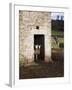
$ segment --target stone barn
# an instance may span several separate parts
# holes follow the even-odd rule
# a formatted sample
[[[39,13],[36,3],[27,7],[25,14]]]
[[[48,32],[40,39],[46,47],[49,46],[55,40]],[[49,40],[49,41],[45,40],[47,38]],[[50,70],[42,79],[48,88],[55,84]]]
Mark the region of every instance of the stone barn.
[[[34,11],[28,11],[20,10],[19,13],[19,60],[20,62],[18,63],[23,64],[28,64],[34,62],[50,62],[51,60],[51,12]]]

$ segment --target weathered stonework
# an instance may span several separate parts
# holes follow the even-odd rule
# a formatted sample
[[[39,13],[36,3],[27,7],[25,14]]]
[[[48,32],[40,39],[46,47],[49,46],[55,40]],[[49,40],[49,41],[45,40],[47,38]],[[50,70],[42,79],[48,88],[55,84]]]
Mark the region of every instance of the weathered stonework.
[[[21,64],[33,62],[34,60],[34,34],[43,34],[45,37],[45,60],[43,61],[50,62],[51,58],[51,13],[49,12],[42,12],[34,11],[36,12],[32,11],[26,11],[20,10],[19,13],[19,55],[20,59],[19,59]],[[39,30],[36,29],[36,26],[39,26]]]

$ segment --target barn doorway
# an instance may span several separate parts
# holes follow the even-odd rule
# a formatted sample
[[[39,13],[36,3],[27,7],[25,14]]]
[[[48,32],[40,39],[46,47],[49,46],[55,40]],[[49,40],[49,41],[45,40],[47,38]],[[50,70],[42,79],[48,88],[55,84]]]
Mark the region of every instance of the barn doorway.
[[[45,55],[45,50],[44,39],[44,35],[42,34],[35,34],[34,37],[34,58],[35,62],[39,62],[44,61]]]

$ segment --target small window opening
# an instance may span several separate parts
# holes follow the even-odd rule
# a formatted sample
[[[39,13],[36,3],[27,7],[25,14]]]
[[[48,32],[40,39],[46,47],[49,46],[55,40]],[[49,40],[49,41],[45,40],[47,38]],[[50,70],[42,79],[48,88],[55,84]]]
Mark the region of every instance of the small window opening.
[[[39,26],[36,26],[36,29],[39,29]]]

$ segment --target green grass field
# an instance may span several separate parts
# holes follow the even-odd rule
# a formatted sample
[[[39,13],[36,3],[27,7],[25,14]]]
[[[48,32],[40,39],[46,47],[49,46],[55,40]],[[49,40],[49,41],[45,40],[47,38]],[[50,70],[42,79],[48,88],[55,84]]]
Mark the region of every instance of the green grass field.
[[[52,30],[51,34],[56,36],[57,35],[62,35],[60,36],[64,35],[64,32],[55,30]]]

